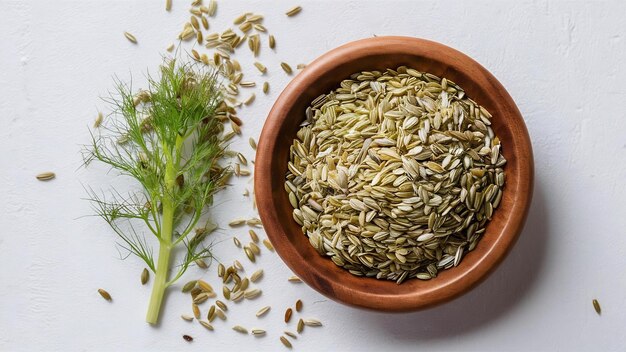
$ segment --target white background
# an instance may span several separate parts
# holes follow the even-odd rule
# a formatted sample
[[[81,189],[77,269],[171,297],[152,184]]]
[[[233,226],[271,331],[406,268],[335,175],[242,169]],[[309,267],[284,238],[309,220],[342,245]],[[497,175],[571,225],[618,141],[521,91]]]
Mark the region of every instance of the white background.
[[[291,274],[276,254],[265,251],[255,265],[248,264],[229,238],[234,234],[244,240],[246,229],[231,231],[225,225],[234,216],[254,216],[250,201],[241,195],[244,187],[252,188],[251,178],[236,180],[234,186],[220,196],[212,215],[223,227],[215,237],[217,257],[227,263],[241,258],[249,274],[257,267],[265,268],[261,299],[230,305],[227,322],[216,321],[214,333],[179,318],[180,313],[190,313],[189,298],[179,293],[179,285],[170,291],[158,328],[143,322],[150,289],[138,283],[142,264],[135,258],[119,261],[113,234],[100,219],[93,217],[82,185],[106,190],[111,183],[124,186],[128,183],[101,167],[81,169],[80,146],[88,141],[88,129],[99,110],[107,111],[101,99],[113,86],[113,74],[127,81],[132,72],[136,88],[144,84],[143,73],[156,68],[165,49],[188,18],[188,1],[175,1],[172,13],[164,12],[163,1],[0,1],[0,351],[146,351],[169,350],[220,351],[284,350],[277,338],[286,327],[281,315],[299,297],[306,303],[302,315],[323,320],[324,328],[307,328],[294,344],[294,351],[502,351],[506,350],[619,351],[626,350],[626,186],[626,21],[626,4],[621,1],[301,1],[304,11],[291,19],[282,14],[296,2],[219,0],[218,17],[211,20],[211,30],[223,30],[244,10],[265,14],[265,24],[278,40],[276,53],[263,48],[260,60],[270,68],[271,95],[264,97],[257,88],[257,102],[241,111],[245,136],[235,140],[234,147],[253,159],[247,136],[258,137],[268,110],[289,79],[278,67],[278,62],[305,63],[334,47],[355,39],[380,35],[408,35],[439,41],[467,53],[488,68],[510,92],[525,118],[534,147],[536,170],[535,194],[526,227],[510,256],[487,281],[459,300],[427,311],[407,314],[383,314],[349,308],[329,301],[306,286],[286,282]],[[235,324],[269,330],[265,338],[239,335],[230,328]],[[251,66],[251,58],[244,44],[238,56],[250,78],[262,82]],[[203,277],[216,285],[214,266],[207,274],[195,268],[184,278]],[[35,180],[37,172],[56,171],[57,179],[46,183]],[[269,315],[259,320],[253,313],[264,304],[273,306]],[[112,303],[105,302],[95,291],[103,286],[115,297]],[[598,298],[603,308],[602,317],[594,313],[591,299]],[[131,31],[140,42],[132,46],[121,33]],[[196,339],[188,344],[180,336],[187,333]]]

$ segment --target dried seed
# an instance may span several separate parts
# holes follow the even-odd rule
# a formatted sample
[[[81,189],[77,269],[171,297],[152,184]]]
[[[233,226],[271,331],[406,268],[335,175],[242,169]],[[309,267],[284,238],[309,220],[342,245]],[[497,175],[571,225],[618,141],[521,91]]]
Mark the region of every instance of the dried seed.
[[[233,241],[235,245],[239,248],[241,248],[241,242],[237,239],[239,238],[233,237]]]
[[[248,334],[248,330],[243,327],[239,325],[237,325],[232,328],[232,329],[240,333],[247,334]]]
[[[251,238],[254,243],[258,243],[259,241],[259,240],[258,236],[254,230],[250,229],[249,232],[249,234]]]
[[[264,239],[263,242],[263,243],[267,249],[273,252],[274,250],[274,248],[270,241],[268,239]]]
[[[255,255],[259,255],[260,253],[260,249],[254,242],[250,242],[248,245],[248,247]]]
[[[197,284],[201,290],[205,291],[206,292],[212,292],[214,291],[212,286],[210,284],[203,280],[197,280]]]
[[[250,248],[246,247],[244,247],[244,251],[246,255],[251,262],[255,262],[255,255]]]
[[[203,260],[199,259],[194,261],[197,266],[203,269],[207,269],[208,267],[208,265]]]
[[[304,327],[305,326],[304,321],[303,319],[299,319],[297,325],[297,332],[300,333],[303,331]]]
[[[137,40],[135,36],[128,32],[124,32],[124,36],[131,42],[135,44],[137,44]]]
[[[36,178],[41,181],[46,181],[54,179],[56,175],[52,172],[45,172],[37,175]]]
[[[266,331],[261,329],[252,329],[251,332],[253,335],[258,336],[262,336],[266,334]]]
[[[197,18],[198,17],[192,16],[190,18],[190,22],[193,27],[197,30],[201,29],[200,28],[200,24]]]
[[[192,305],[192,309],[194,316],[196,319],[200,319],[200,315],[201,315],[199,307],[197,304],[193,303]]]
[[[184,314],[180,316],[182,317],[181,318],[186,321],[191,321],[195,318],[194,317],[189,315]]]
[[[601,307],[597,299],[593,299],[592,303],[594,308],[594,309],[598,315],[601,315]]]
[[[295,304],[295,306],[296,312],[300,312],[302,308],[303,304],[302,300],[298,299]]]
[[[149,278],[149,272],[145,267],[142,271],[141,276],[141,284],[144,285],[148,282]]]
[[[166,0],[165,5],[165,7],[166,11],[170,11],[172,6],[172,0]]]
[[[269,91],[269,84],[267,81],[263,83],[263,85],[262,90],[264,94],[267,94]]]
[[[197,304],[201,304],[205,302],[209,297],[209,296],[206,292],[198,294],[193,300],[193,303]]]
[[[199,319],[199,323],[204,327],[209,330],[213,331],[214,329],[212,325],[208,322],[200,320]]]
[[[294,72],[293,71],[290,65],[284,62],[281,62],[281,67],[284,71],[286,73],[289,75],[290,75]]]
[[[280,340],[282,344],[288,348],[292,349],[292,345],[284,336],[280,336]]]
[[[220,263],[219,265],[218,263],[218,270],[217,268],[218,273],[218,277],[223,277],[225,273],[225,269],[224,265]]]
[[[228,309],[227,305],[223,302],[219,300],[216,300],[215,304],[223,311],[227,311]]]
[[[297,339],[297,335],[294,333],[290,331],[284,331],[285,335],[286,335],[294,339]]]
[[[216,308],[215,305],[212,305],[209,309],[208,313],[207,314],[207,319],[211,322],[214,318]]]
[[[185,293],[189,292],[196,286],[197,282],[197,280],[193,280],[188,282],[182,287],[182,292]]]
[[[255,141],[251,136],[249,139],[249,144],[253,150],[256,150],[257,149],[257,145]]]
[[[313,319],[305,319],[304,321],[304,325],[313,327],[317,327],[322,326],[322,324],[319,320]]]
[[[227,319],[225,313],[220,309],[216,309],[215,311],[215,315],[221,319],[221,320],[225,321]]]
[[[239,16],[234,19],[233,24],[238,25],[242,23],[246,20],[246,18],[248,15],[248,13],[245,13]]]
[[[230,221],[228,225],[232,227],[239,226],[240,226],[246,223],[246,219],[242,218],[237,218],[239,219],[235,219],[231,221]]]
[[[260,317],[266,314],[271,308],[270,306],[266,306],[257,311],[256,316],[259,317]]]
[[[259,280],[263,275],[263,269],[259,269],[253,273],[250,277],[250,281],[252,282],[255,282]]]
[[[288,281],[296,283],[298,283],[302,282],[300,278],[297,276],[292,276],[288,278]]]
[[[103,298],[108,301],[111,301],[112,299],[111,295],[105,290],[103,289],[98,289],[98,292],[102,297]]]
[[[300,12],[301,12],[302,9],[301,6],[295,6],[287,11],[286,14],[289,17],[294,16]]]
[[[261,295],[262,294],[262,290],[258,289],[253,289],[245,291],[244,296],[245,299],[253,299]]]
[[[287,308],[285,312],[284,319],[285,323],[289,323],[290,319],[291,319],[292,315],[293,312],[291,308]]]
[[[201,20],[202,24],[204,29],[207,30],[209,29],[209,23],[207,18],[203,16],[202,15]]]
[[[296,68],[299,70],[301,70],[305,68],[306,68],[306,64],[300,63],[301,64],[297,64]]]
[[[275,47],[275,39],[274,35],[269,35],[269,47],[272,49],[276,48]]]
[[[175,48],[175,43],[174,45],[173,43],[169,45],[166,49],[168,52],[172,52]]]
[[[208,7],[208,9],[207,14],[212,17],[216,14],[217,8],[217,2],[214,0],[210,0]]]
[[[226,286],[223,286],[223,294],[224,298],[228,299],[227,300],[231,298],[231,293],[230,289]]]
[[[257,69],[257,70],[263,74],[265,74],[267,72],[267,68],[261,63],[257,61],[257,62],[254,63],[254,65]]]
[[[243,104],[246,105],[250,105],[255,99],[255,94],[253,93],[245,100],[244,100]]]
[[[193,340],[193,338],[191,336],[187,335],[182,335],[183,339],[189,342],[192,342]]]

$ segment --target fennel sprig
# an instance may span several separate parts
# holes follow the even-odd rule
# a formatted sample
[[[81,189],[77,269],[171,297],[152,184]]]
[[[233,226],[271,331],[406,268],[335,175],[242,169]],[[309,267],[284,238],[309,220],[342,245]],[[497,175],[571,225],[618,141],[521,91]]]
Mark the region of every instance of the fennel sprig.
[[[106,100],[114,110],[97,131],[91,131],[92,141],[85,151],[85,165],[96,160],[109,165],[115,170],[137,181],[141,189],[126,196],[114,190],[108,195],[101,195],[89,189],[89,195],[96,213],[106,221],[121,240],[120,246],[142,259],[155,274],[146,320],[152,324],[157,323],[164,293],[196,260],[211,257],[210,250],[202,244],[209,231],[196,229],[217,191],[224,186],[228,171],[218,163],[224,157],[223,124],[220,112],[224,107],[217,74],[213,71],[171,60],[163,62],[157,78],[148,77],[148,89],[133,95],[132,87],[117,80],[115,92]],[[183,248],[184,257],[175,272],[170,273],[171,259],[178,248]],[[153,234],[159,244],[158,256],[155,263],[152,249],[143,233]]]

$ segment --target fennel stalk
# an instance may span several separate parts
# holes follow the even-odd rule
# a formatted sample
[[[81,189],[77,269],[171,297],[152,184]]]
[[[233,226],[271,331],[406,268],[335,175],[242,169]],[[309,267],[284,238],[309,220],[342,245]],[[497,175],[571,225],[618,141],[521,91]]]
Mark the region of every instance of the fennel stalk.
[[[211,229],[204,227],[196,228],[217,191],[224,186],[229,172],[218,163],[224,157],[223,122],[227,120],[228,109],[223,101],[216,72],[170,60],[161,66],[158,78],[148,77],[148,89],[134,95],[131,86],[118,81],[115,92],[106,100],[113,106],[113,113],[104,120],[97,133],[91,132],[92,142],[85,150],[85,164],[95,160],[108,164],[113,169],[136,180],[141,187],[140,191],[125,195],[113,190],[108,196],[98,194],[89,188],[88,192],[96,213],[106,221],[121,240],[119,246],[142,259],[155,274],[146,320],[149,324],[157,324],[165,290],[179,279],[196,260],[211,257],[210,249],[201,244]],[[135,229],[142,224],[156,238],[159,248],[156,265],[152,249],[141,232]],[[170,274],[171,262],[178,248],[183,248],[184,256],[176,272]]]

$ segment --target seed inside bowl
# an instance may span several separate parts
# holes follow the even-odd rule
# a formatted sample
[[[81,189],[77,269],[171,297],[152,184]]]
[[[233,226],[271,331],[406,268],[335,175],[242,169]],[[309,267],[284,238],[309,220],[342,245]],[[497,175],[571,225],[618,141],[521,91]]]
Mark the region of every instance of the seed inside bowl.
[[[437,277],[438,271],[460,265],[464,254],[475,248],[502,197],[505,175],[503,170],[506,160],[501,153],[501,144],[491,127],[491,114],[465,95],[464,90],[453,82],[431,74],[402,66],[396,69],[356,73],[340,83],[338,88],[313,100],[307,109],[305,119],[291,146],[285,185],[293,209],[293,217],[318,252],[355,275],[402,282],[409,277],[426,280]]]

